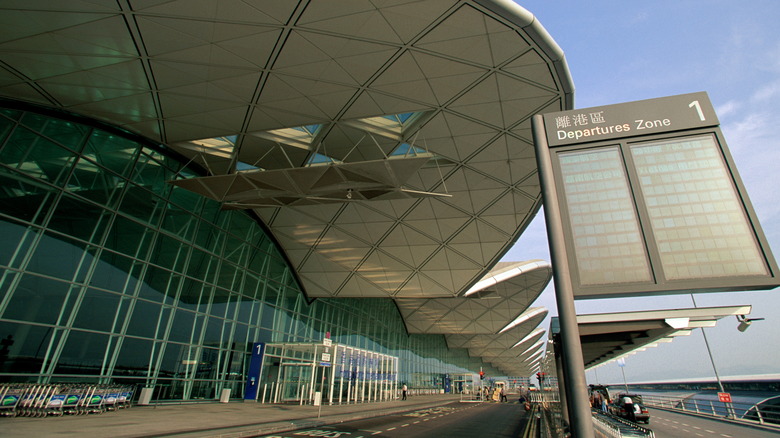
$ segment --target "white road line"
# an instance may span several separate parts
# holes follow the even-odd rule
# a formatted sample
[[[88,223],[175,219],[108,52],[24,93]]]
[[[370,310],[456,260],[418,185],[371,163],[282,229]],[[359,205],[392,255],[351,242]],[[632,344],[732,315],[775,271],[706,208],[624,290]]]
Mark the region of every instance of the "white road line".
[[[406,427],[410,426],[410,424],[404,424],[400,427]]]
[[[711,433],[717,433],[714,431],[705,429],[706,432]]]
[[[386,431],[391,431],[396,429],[396,427],[394,427],[386,429]]]

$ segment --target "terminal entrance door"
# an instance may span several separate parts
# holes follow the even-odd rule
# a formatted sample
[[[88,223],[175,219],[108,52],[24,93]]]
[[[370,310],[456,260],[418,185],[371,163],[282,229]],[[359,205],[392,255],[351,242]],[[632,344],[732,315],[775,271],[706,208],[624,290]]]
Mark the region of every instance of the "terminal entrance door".
[[[257,401],[264,403],[288,403],[309,404],[314,403],[318,392],[322,403],[329,404],[357,403],[390,400],[397,397],[398,358],[371,351],[335,344],[326,347],[322,344],[300,343],[266,344]]]
[[[310,363],[284,363],[279,366],[279,378],[277,379],[278,391],[275,398],[275,403],[301,403],[306,398],[312,377],[312,367]]]

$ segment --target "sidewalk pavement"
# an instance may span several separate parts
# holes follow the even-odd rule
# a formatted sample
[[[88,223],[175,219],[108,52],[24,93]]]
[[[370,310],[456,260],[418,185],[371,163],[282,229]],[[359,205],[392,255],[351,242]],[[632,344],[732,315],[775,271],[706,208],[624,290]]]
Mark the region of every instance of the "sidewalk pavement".
[[[396,400],[383,402],[328,406],[323,405],[318,419],[319,407],[308,405],[281,405],[250,403],[237,400],[226,403],[168,404],[149,406],[138,406],[113,412],[75,416],[35,418],[20,417],[0,418],[0,435],[6,438],[25,437],[97,437],[127,438],[136,437],[179,437],[183,438],[206,437],[234,438],[272,434],[302,428],[313,428],[350,421],[433,407],[460,400],[459,395],[444,395],[410,396],[406,401]]]

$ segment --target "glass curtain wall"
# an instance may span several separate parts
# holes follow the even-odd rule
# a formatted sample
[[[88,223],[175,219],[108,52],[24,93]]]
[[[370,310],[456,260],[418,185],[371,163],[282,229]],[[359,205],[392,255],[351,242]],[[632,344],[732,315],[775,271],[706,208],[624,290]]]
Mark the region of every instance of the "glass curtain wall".
[[[437,388],[446,373],[467,373],[486,365],[469,357],[466,350],[449,350],[442,335],[408,335],[393,301],[386,299],[323,299],[308,303],[284,257],[254,218],[244,211],[223,211],[218,204],[168,184],[171,179],[193,177],[194,173],[162,147],[96,122],[14,102],[0,100],[0,312],[0,382],[58,382],[126,383],[155,387],[154,400],[214,399],[224,387],[241,396],[252,342],[319,342],[328,330],[336,343],[399,357],[399,383],[414,388]]]

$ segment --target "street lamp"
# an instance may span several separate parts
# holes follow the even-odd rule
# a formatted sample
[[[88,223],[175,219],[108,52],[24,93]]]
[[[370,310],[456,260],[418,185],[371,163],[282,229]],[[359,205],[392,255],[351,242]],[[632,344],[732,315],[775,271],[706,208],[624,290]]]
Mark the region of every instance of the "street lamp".
[[[709,357],[713,368],[720,392],[726,393],[720,378],[713,358],[704,327],[701,328],[701,329]],[[737,315],[736,317],[739,322],[737,329],[741,332],[744,332],[750,326],[753,321],[763,320],[765,318],[758,318],[750,319],[745,315]],[[726,405],[729,418],[734,418],[735,416],[731,403],[726,402]],[[694,308],[698,308],[697,307],[694,295],[690,293]]]
[[[766,319],[764,318],[749,318],[748,319],[746,315],[736,315],[737,321],[738,319],[739,324],[737,328],[740,332],[742,332],[746,331],[748,327],[752,324],[753,321],[758,321]]]

